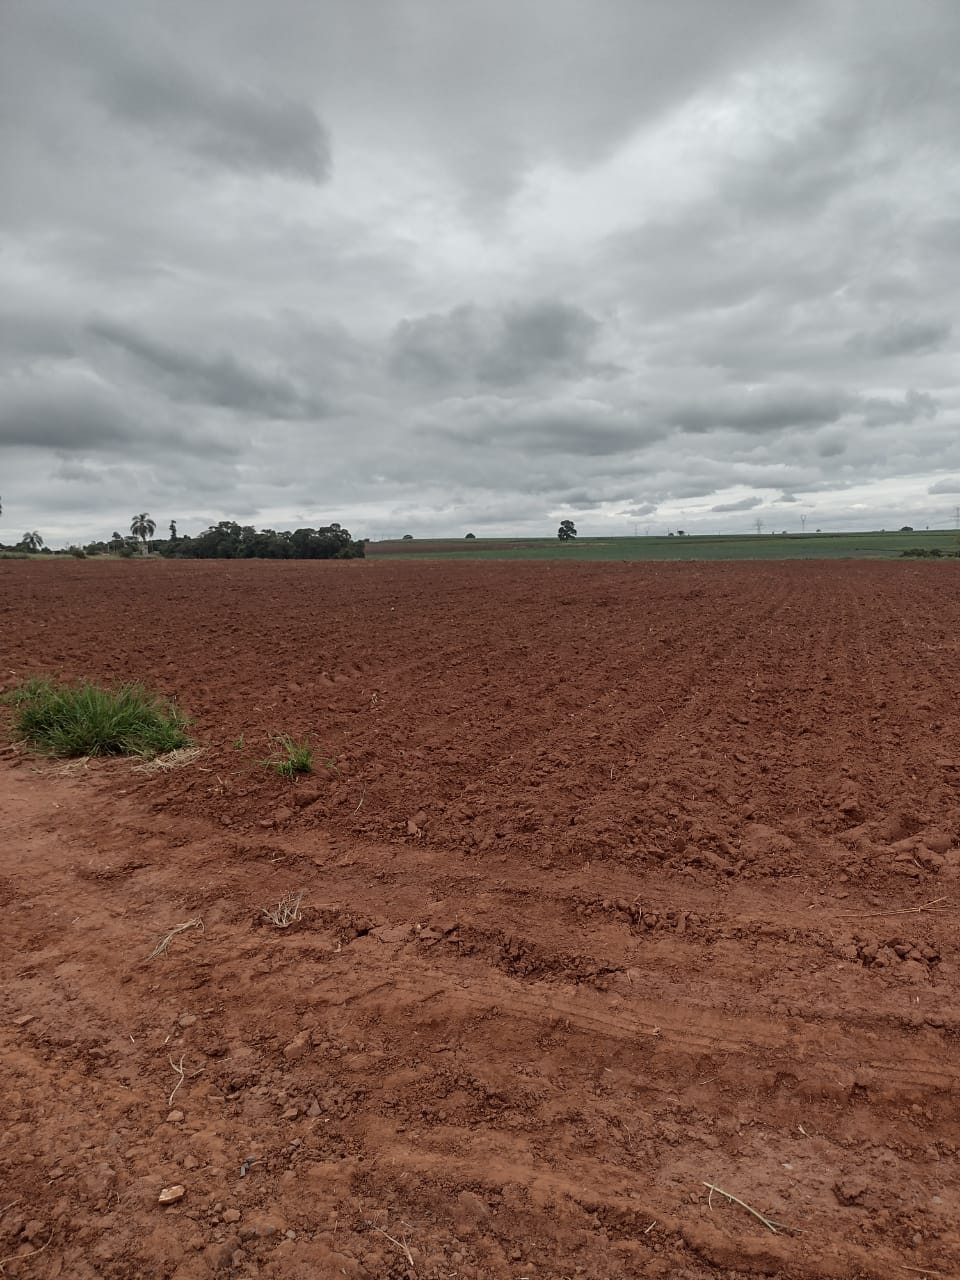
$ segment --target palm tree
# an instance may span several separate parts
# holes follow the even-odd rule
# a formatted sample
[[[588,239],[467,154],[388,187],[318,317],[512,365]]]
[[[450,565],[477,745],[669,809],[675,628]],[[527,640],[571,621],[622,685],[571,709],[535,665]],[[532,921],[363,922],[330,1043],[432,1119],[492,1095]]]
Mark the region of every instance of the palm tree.
[[[141,554],[147,555],[149,539],[154,535],[156,525],[148,513],[141,513],[134,516],[131,522],[131,534],[141,541]]]
[[[21,540],[21,546],[25,549],[31,552],[36,552],[40,551],[44,544],[44,540],[40,534],[36,531],[32,531],[24,534]]]

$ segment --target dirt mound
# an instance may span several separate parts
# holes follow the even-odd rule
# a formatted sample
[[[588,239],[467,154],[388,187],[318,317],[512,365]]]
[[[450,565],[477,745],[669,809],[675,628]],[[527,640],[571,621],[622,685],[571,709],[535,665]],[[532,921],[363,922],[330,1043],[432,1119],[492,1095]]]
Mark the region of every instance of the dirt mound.
[[[892,1276],[904,1268],[960,1273],[957,916],[960,839],[957,600],[945,565],[128,564],[0,564],[7,684],[33,674],[147,679],[193,714],[203,753],[176,769],[142,773],[126,760],[65,767],[5,753],[1,770],[0,1085],[7,1134],[0,1155],[0,1258],[9,1277],[518,1277]],[[316,739],[316,774],[288,784],[262,767],[272,731]],[[277,929],[262,910],[302,890],[301,919]],[[725,1190],[785,1228],[774,1231],[707,1183]],[[180,1185],[185,1194],[163,1208],[160,1191]]]

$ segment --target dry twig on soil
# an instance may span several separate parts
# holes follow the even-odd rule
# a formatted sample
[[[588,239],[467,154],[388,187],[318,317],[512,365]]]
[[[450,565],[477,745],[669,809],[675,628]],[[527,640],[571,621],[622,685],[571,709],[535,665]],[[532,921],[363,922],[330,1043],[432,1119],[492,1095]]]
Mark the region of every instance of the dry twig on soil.
[[[375,1230],[402,1251],[410,1267],[415,1270],[414,1260],[405,1238],[397,1239],[387,1233],[386,1231],[372,1223],[369,1223]]]
[[[24,1254],[17,1253],[8,1255],[0,1259],[0,1273],[5,1273],[5,1265],[12,1261],[22,1261],[35,1256],[45,1251],[52,1241],[53,1237],[53,1231],[50,1236],[44,1244],[38,1248]]]
[[[872,918],[903,914],[921,913],[927,910],[937,909],[944,910],[945,908],[939,905],[946,902],[948,898],[944,896],[916,906],[871,912],[844,913],[842,918],[857,919]]]
[[[166,953],[173,938],[178,934],[191,929],[199,929],[202,933],[204,929],[202,918],[197,917],[173,928],[161,938],[157,945],[147,958],[151,960]]]
[[[172,1105],[173,1099],[177,1092],[184,1082],[185,1076],[183,1065],[183,1055],[181,1055],[179,1064],[175,1064],[171,1056],[169,1059],[170,1065],[178,1075],[178,1080],[168,1099],[168,1107]]]
[[[172,1105],[174,1097],[184,1082],[185,1078],[191,1078],[202,1073],[203,1067],[199,1068],[195,1071],[188,1073],[184,1071],[183,1065],[184,1055],[181,1055],[179,1063],[175,1063],[171,1056],[169,1059],[170,1065],[179,1077],[175,1086],[168,1099],[168,1107]]]
[[[295,895],[289,893],[273,908],[263,908],[261,914],[268,921],[279,928],[286,928],[303,917],[299,907],[305,892],[301,891]]]
[[[765,1216],[745,1202],[717,1185],[713,1183],[704,1181],[703,1185],[709,1188],[710,1194],[707,1205],[712,1208],[712,1194],[715,1192],[743,1208],[762,1223],[774,1234],[778,1234],[780,1230],[788,1230],[787,1226]]]

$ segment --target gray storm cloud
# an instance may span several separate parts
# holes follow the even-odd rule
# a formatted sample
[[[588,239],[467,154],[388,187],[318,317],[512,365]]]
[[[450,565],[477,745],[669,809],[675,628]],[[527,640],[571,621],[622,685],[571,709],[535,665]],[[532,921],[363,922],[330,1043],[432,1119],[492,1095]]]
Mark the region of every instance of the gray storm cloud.
[[[299,390],[286,377],[257,371],[251,363],[225,353],[201,354],[195,350],[168,345],[108,321],[92,321],[89,327],[90,333],[132,358],[140,375],[152,381],[172,399],[183,399],[231,409],[239,413],[277,419],[325,416],[322,399]]]
[[[718,513],[725,513],[751,511],[762,504],[762,499],[758,497],[748,497],[737,501],[729,503],[717,504],[710,508],[711,512]]]
[[[402,321],[392,336],[392,367],[398,378],[436,385],[469,381],[496,386],[507,386],[546,377],[558,380],[585,375],[589,370],[587,356],[599,329],[597,321],[579,307],[549,300],[511,306],[494,313],[466,304],[447,313]]]
[[[121,124],[127,121],[160,141],[179,141],[203,159],[237,170],[272,172],[319,181],[329,176],[331,157],[327,131],[310,105],[287,99],[280,94],[192,76],[181,66],[143,61],[122,62],[105,70],[99,89],[100,99]]]
[[[766,511],[794,524],[806,513],[819,525],[950,522],[960,471],[957,339],[960,7],[943,0],[908,7],[891,0],[599,0],[588,6],[541,0],[315,0],[114,3],[110,0],[16,0],[4,12],[0,59],[0,479],[5,521],[66,541],[107,534],[135,508],[191,527],[234,514],[275,526],[338,518],[356,533],[552,532],[556,515],[575,511],[580,532],[626,531],[638,519],[653,527],[746,529]]]

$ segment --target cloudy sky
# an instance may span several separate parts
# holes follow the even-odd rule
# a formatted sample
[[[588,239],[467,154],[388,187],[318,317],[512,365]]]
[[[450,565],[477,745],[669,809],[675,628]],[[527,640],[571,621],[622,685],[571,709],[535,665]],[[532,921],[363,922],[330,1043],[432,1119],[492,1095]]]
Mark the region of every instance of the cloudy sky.
[[[53,544],[108,535],[142,509],[191,533],[224,516],[277,528],[339,520],[359,536],[551,533],[567,515],[586,533],[809,527],[948,526],[960,501],[960,2],[950,0],[258,0],[3,0],[0,28],[0,541],[37,528]]]

